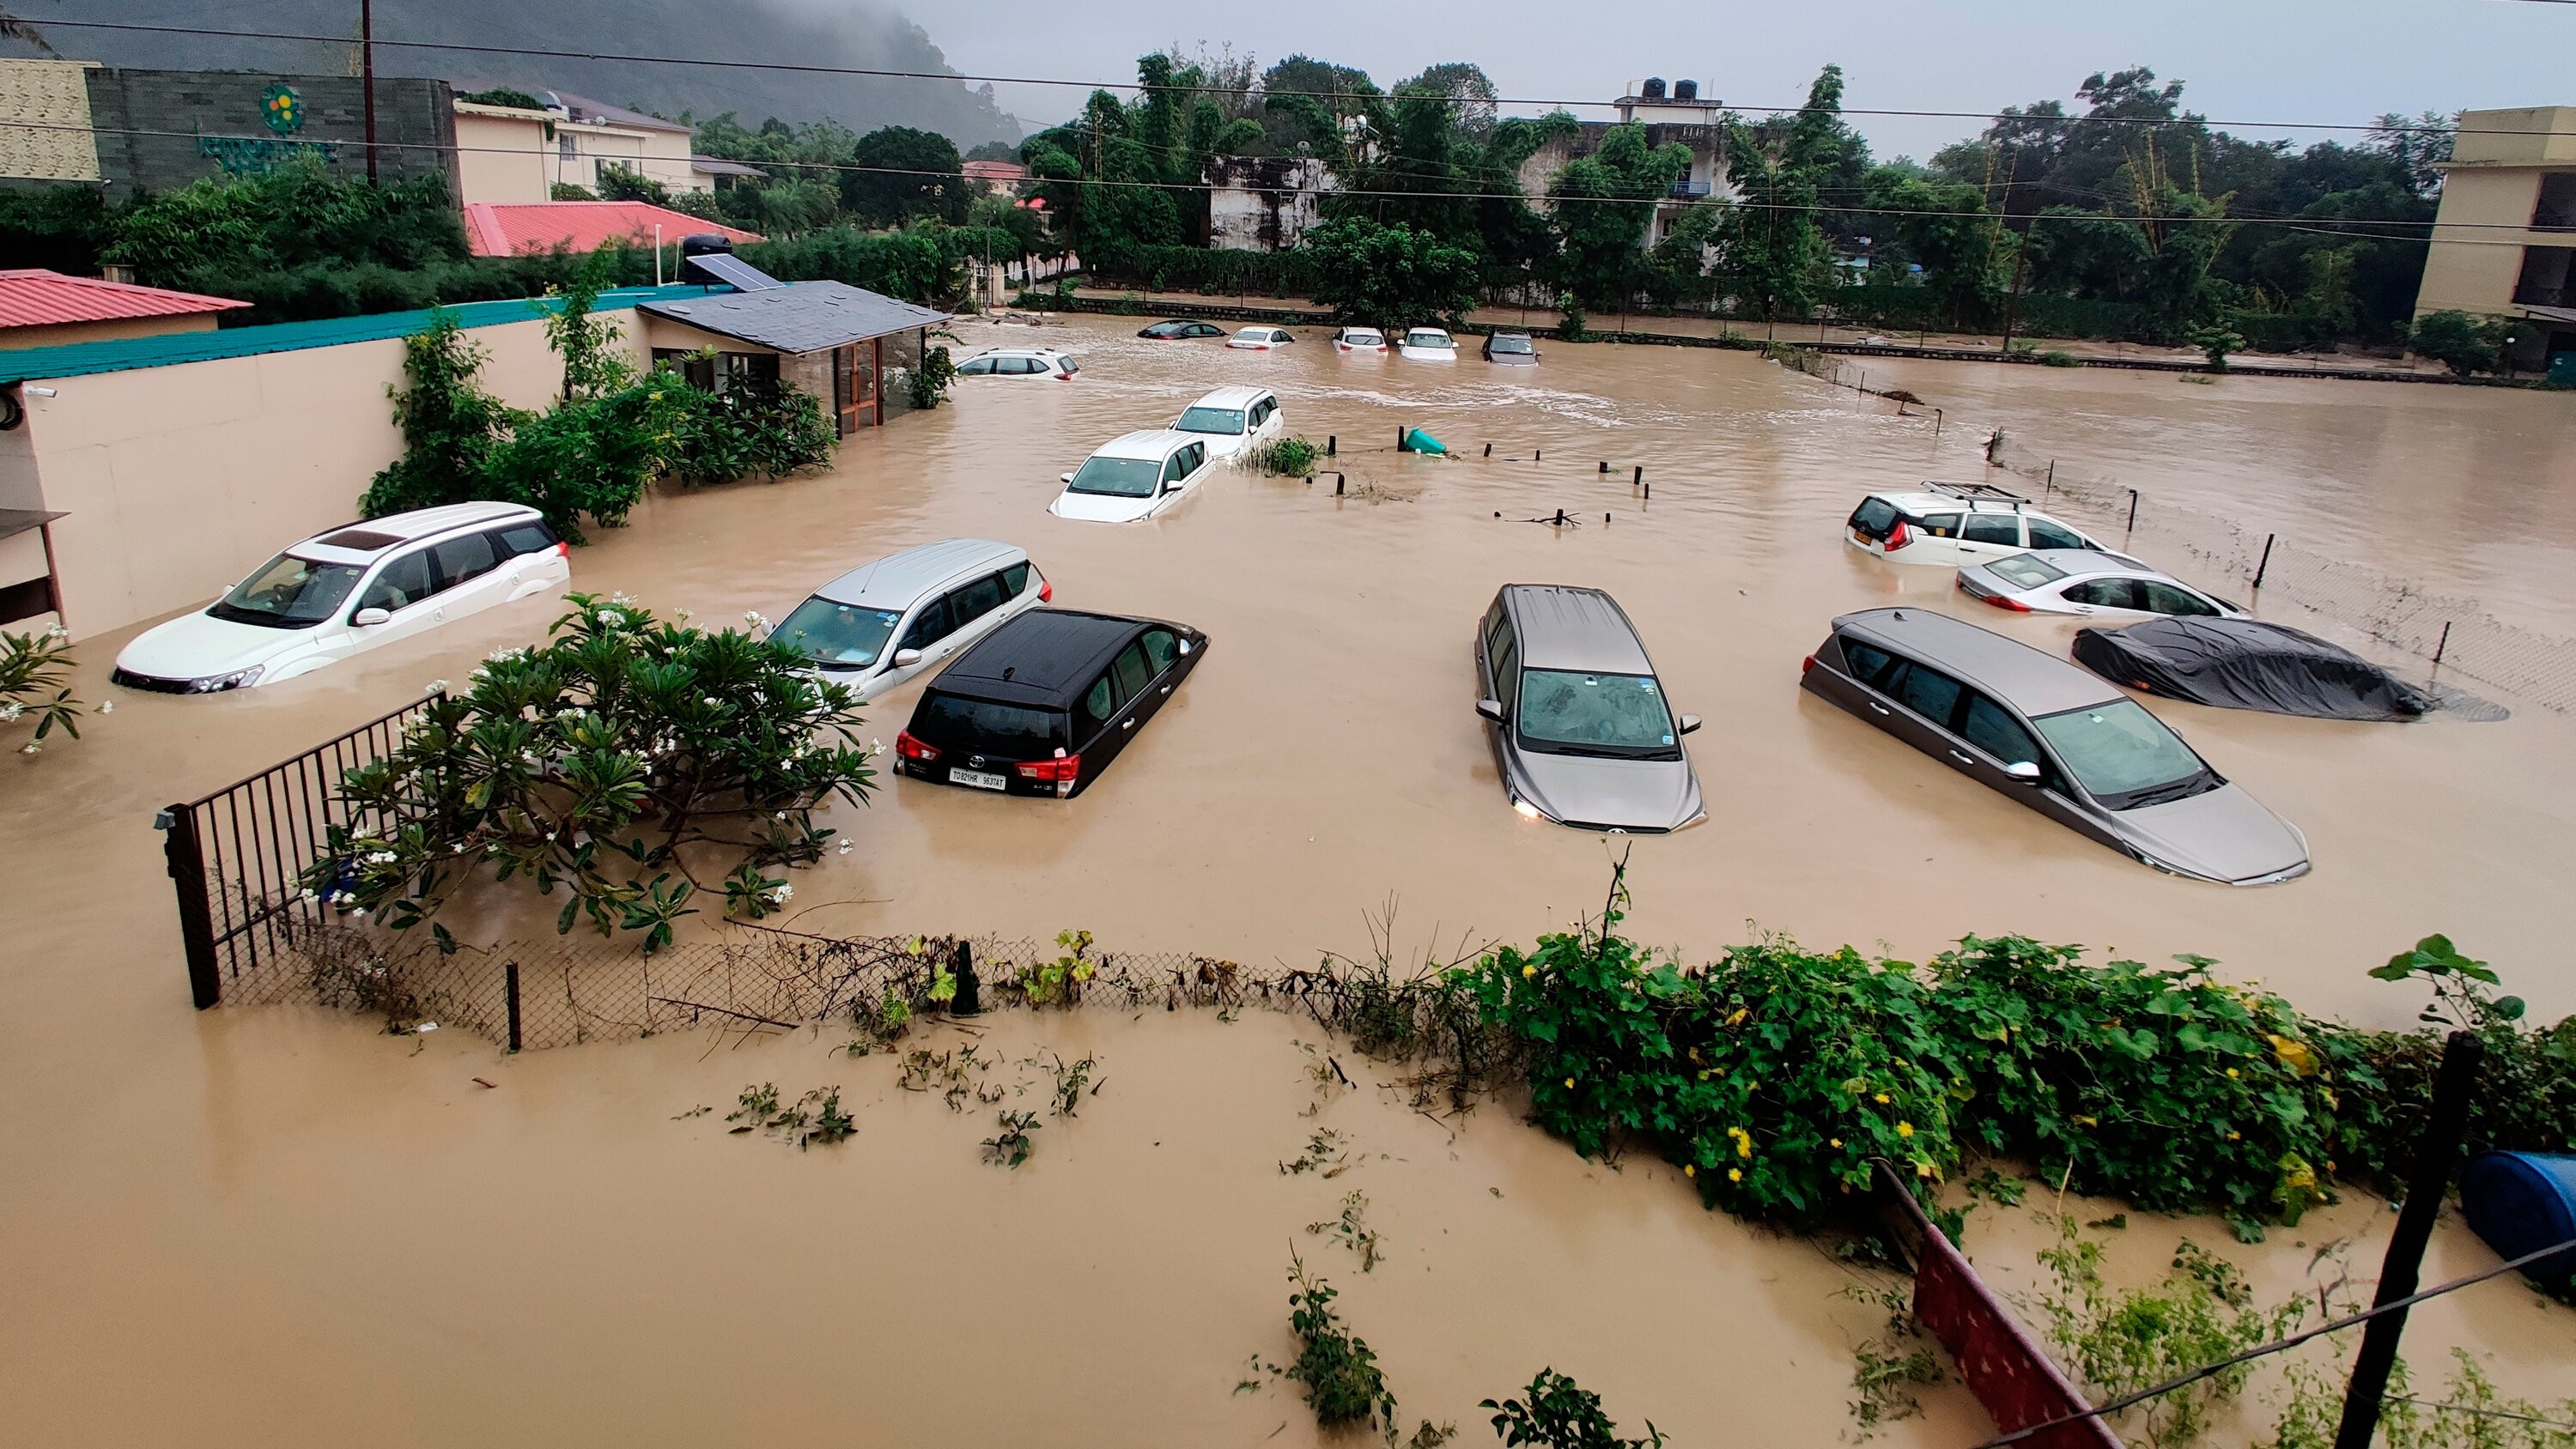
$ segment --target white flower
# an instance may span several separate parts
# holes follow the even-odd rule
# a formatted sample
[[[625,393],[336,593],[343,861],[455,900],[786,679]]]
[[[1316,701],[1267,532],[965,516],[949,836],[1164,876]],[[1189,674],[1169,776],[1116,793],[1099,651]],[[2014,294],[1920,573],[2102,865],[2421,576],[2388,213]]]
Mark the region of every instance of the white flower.
[[[20,753],[31,756],[41,753],[40,746],[35,743],[31,742],[21,748]]]
[[[598,615],[599,622],[609,628],[621,628],[626,622],[626,615],[614,609],[601,609]]]
[[[438,679],[430,682],[425,688],[425,694],[435,694],[445,692],[449,687],[449,681],[445,679]]]
[[[45,638],[56,640],[68,638],[68,631],[61,623],[57,622],[48,626],[45,632]]]
[[[880,738],[872,738],[869,749],[867,753],[869,758],[873,758],[885,752],[885,747]]]
[[[114,701],[110,699],[101,701],[98,705],[95,712],[100,715],[107,715],[112,713],[114,708]]]
[[[770,626],[770,621],[756,610],[750,610],[745,612],[744,621],[748,627],[756,631],[767,630]]]
[[[773,818],[780,822],[784,822],[787,817],[785,812],[777,812]]]
[[[837,852],[842,855],[848,855],[853,848],[854,843],[851,839],[845,838],[838,843]]]
[[[14,722],[23,715],[23,705],[16,701],[0,702],[0,723]]]
[[[720,702],[715,696],[705,696],[702,702],[709,707],[720,707]]]
[[[684,623],[693,617],[693,610],[683,607],[674,610],[675,618]]]
[[[504,648],[496,651],[486,656],[486,661],[492,663],[507,662],[517,658],[518,650]]]
[[[771,888],[767,893],[770,902],[774,905],[783,904],[793,896],[794,892],[792,885],[782,883]]]
[[[630,606],[638,602],[634,596],[620,589],[612,594],[610,602],[617,605]]]

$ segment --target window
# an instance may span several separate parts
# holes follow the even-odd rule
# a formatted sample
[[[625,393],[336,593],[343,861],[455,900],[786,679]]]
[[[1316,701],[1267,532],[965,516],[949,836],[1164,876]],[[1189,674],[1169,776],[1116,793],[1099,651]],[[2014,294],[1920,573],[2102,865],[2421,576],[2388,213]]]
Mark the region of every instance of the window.
[[[1514,723],[1523,743],[1544,752],[1624,758],[1676,758],[1675,727],[1656,680],[1651,676],[1530,669],[1523,679],[1524,705]]]
[[[2143,594],[2142,608],[2155,613],[2180,616],[2216,616],[2220,611],[2207,600],[2194,592],[2176,585],[2157,581],[2141,581],[2139,586]]]
[[[1863,684],[1882,689],[1886,688],[1891,674],[1898,661],[1885,650],[1846,638],[1842,645],[1844,656],[1852,678]]]
[[[2027,519],[2030,546],[2035,549],[2083,549],[2091,547],[2082,537],[2064,526],[2043,518],[2031,517]]]
[[[2067,577],[2065,572],[2030,555],[2017,555],[1996,560],[1985,566],[1989,572],[2018,588],[2027,589],[2040,587]]]
[[[1961,536],[1964,541],[2019,546],[2021,539],[2021,522],[2018,516],[2007,514],[1972,514],[1967,517]]]
[[[1168,458],[1161,473],[1162,482],[1166,488],[1180,481],[1186,474],[1186,449],[1175,453]]]
[[[1143,693],[1154,674],[1149,669],[1139,643],[1130,643],[1116,658],[1111,671],[1116,679],[1121,700],[1131,700]]]
[[[1928,516],[1921,523],[1926,532],[1933,536],[1947,538],[1958,536],[1959,524],[1959,514],[1937,514]]]
[[[824,665],[861,669],[876,664],[902,615],[896,611],[863,607],[817,597],[804,601],[772,630],[770,638]]]
[[[949,601],[945,595],[924,605],[900,641],[898,648],[927,649],[952,631]]]
[[[1086,693],[1081,704],[1081,737],[1085,739],[1108,724],[1117,709],[1118,699],[1112,677],[1105,672]]]
[[[1032,570],[1029,562],[1023,561],[1003,571],[1000,575],[1007,597],[1016,598],[1026,591]]]
[[[716,390],[722,391],[745,386],[775,386],[779,380],[779,357],[773,353],[755,353],[725,352],[720,355],[723,365],[723,385]]]
[[[552,530],[541,521],[531,521],[499,530],[493,534],[500,552],[512,557],[544,551],[555,547],[558,541]]]
[[[1078,365],[1074,358],[1066,356],[1056,359],[1063,375],[1070,376],[1080,371]]]
[[[2122,698],[2105,704],[2041,717],[2033,722],[2083,788],[2109,809],[2120,810],[2181,798],[2216,786],[2216,778],[2180,738],[2134,700]]]
[[[276,628],[306,628],[331,616],[365,573],[362,565],[320,563],[281,553],[259,569],[208,610],[210,616],[232,622]]]
[[[1933,724],[1946,729],[1950,726],[1963,691],[1959,682],[1937,671],[1917,663],[1909,662],[1891,691],[1898,701]]]
[[[2061,595],[2070,602],[2101,607],[2134,610],[2139,608],[2137,581],[2123,578],[2109,578],[2088,581],[2070,586]]]
[[[2536,230],[2576,230],[2576,172],[2554,172],[2545,174],[2540,179],[2536,206],[2530,225]]]
[[[1970,744],[2006,765],[2017,763],[2043,763],[2036,741],[2011,713],[1985,696],[1971,692],[1961,732]]]
[[[1052,711],[933,693],[924,696],[909,729],[916,737],[939,748],[1011,758],[1039,757],[1067,742],[1061,736],[1060,715]]]
[[[360,600],[359,608],[383,608],[389,611],[398,611],[429,596],[433,591],[429,550],[423,549],[404,554],[389,562],[368,587]]]
[[[1900,516],[1894,504],[1884,499],[1873,497],[1864,501],[1851,517],[1849,524],[1853,530],[1869,538],[1883,540],[1889,533]]]
[[[1492,659],[1497,695],[1507,715],[1517,707],[1520,691],[1519,667],[1516,638],[1506,626],[1501,648],[1493,654]]]
[[[969,359],[957,367],[957,374],[963,376],[978,376],[994,374],[996,366],[996,359],[986,357]]]
[[[443,590],[453,588],[493,571],[500,563],[490,537],[485,534],[478,533],[440,541],[432,549],[438,576],[438,587]]]
[[[1094,456],[1085,462],[1067,488],[1072,493],[1135,498],[1151,497],[1157,490],[1161,468],[1156,460]]]
[[[716,365],[713,353],[675,349],[655,349],[652,355],[655,368],[670,371],[700,391],[711,392],[716,390]]]
[[[1203,466],[1206,455],[1206,445],[1202,443],[1192,443],[1183,449],[1184,467],[1184,476],[1196,472]]]
[[[949,594],[952,628],[963,628],[999,607],[1006,597],[999,574],[974,581]]]
[[[1156,676],[1168,669],[1177,657],[1177,636],[1168,630],[1152,628],[1142,635],[1140,640],[1149,666]]]

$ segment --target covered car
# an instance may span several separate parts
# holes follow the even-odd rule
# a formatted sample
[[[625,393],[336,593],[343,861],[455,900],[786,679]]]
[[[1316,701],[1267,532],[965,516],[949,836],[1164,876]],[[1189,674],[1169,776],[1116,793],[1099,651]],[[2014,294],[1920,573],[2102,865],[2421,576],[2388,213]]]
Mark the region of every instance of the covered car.
[[[2106,679],[2148,693],[2213,706],[2333,719],[2380,721],[2413,719],[2433,708],[2433,697],[2351,652],[2287,625],[2246,618],[2166,617],[2115,629],[2086,628],[2076,633],[2072,657]]]

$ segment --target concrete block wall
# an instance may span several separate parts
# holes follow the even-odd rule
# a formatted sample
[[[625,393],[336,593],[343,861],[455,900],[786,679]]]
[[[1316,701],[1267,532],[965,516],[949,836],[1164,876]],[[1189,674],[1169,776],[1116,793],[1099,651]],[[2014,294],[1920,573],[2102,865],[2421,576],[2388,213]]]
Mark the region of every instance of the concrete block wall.
[[[96,69],[87,71],[88,104],[97,133],[98,169],[111,198],[121,200],[140,190],[164,191],[228,172],[224,161],[253,170],[274,166],[301,155],[319,155],[337,175],[365,176],[363,83],[356,77],[235,72]],[[449,164],[456,138],[451,90],[444,80],[379,76],[374,83],[379,175],[384,180],[439,175],[455,190]],[[302,126],[284,136],[270,128],[263,106],[268,88],[279,83],[293,89],[302,103]]]

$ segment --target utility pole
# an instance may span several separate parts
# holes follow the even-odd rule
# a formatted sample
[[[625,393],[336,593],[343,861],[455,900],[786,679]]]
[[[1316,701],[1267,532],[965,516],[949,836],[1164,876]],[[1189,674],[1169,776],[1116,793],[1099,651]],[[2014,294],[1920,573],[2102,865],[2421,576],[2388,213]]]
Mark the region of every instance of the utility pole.
[[[2008,296],[2002,336],[2002,353],[2009,358],[2015,324],[2018,299],[2021,292],[2026,272],[2027,256],[2030,234],[2021,234],[2016,249],[2016,264],[2013,282]],[[2036,221],[2034,217],[2032,230],[2035,234]]]
[[[373,56],[372,49],[372,0],[360,0],[361,20],[361,64],[363,129],[366,175],[371,184],[378,180],[378,167]]]

